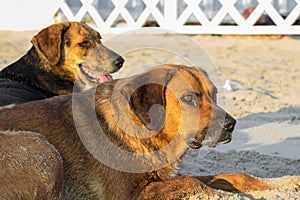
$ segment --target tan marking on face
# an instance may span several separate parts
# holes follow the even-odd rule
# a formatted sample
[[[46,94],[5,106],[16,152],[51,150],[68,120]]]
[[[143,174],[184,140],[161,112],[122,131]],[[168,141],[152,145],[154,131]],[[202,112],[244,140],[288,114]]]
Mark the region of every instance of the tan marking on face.
[[[100,34],[85,24],[79,25],[76,23],[72,23],[69,29],[64,33],[63,44],[60,62],[55,66],[52,67],[51,70],[54,74],[67,80],[74,82],[78,85],[81,90],[87,89],[96,85],[97,79],[101,75],[107,75],[111,73],[115,72],[120,69],[116,66],[114,64],[115,59],[119,57],[119,55],[109,49],[102,44],[100,40],[101,38]],[[82,66],[86,70],[83,72]],[[89,77],[88,72],[91,72]],[[94,78],[91,76],[95,76]]]

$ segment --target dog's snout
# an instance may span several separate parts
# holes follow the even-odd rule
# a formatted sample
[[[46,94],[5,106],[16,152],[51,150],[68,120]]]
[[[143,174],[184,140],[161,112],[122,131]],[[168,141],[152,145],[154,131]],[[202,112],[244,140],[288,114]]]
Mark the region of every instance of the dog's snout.
[[[114,61],[113,60],[113,64],[119,69],[122,67],[125,60],[120,56]]]
[[[230,132],[232,132],[235,126],[236,122],[236,120],[228,114],[226,114],[225,121],[223,127],[224,130]]]

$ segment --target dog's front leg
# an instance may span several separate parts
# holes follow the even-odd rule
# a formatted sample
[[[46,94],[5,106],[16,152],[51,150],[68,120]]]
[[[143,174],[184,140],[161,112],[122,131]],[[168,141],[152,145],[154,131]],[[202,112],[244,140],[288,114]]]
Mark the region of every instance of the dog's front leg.
[[[230,193],[223,192],[214,190],[210,188],[195,178],[187,176],[181,176],[177,177],[163,181],[157,182],[153,182],[146,186],[139,196],[139,200],[144,200],[148,199],[155,200],[160,200],[183,199],[191,199],[189,198],[198,199],[207,199],[211,198],[213,199],[218,197],[220,198],[224,198],[232,196]]]
[[[251,195],[254,199],[268,199],[272,197],[276,198],[287,199],[299,199],[300,195],[299,193],[300,189],[300,176],[287,176],[276,178],[259,178],[245,174],[235,173],[233,174],[225,174],[212,176],[208,176],[194,177],[200,180],[208,186],[212,188],[221,190],[229,192],[236,192],[241,195],[245,195],[247,196]],[[285,196],[289,194],[291,196]]]
[[[236,173],[232,173],[234,174],[223,174],[212,176],[199,176],[195,177],[203,183],[212,188],[218,189],[230,192],[244,192],[246,193],[250,191],[259,191],[268,190],[272,189],[272,186],[263,180],[246,174]]]
[[[238,173],[234,173],[232,174],[224,174],[212,176],[201,176],[193,177],[204,183],[211,188],[218,189],[230,192],[244,192],[246,193],[250,191],[260,191],[276,189],[283,189],[289,191],[300,191],[300,176],[287,176],[276,178],[258,178],[250,175]]]

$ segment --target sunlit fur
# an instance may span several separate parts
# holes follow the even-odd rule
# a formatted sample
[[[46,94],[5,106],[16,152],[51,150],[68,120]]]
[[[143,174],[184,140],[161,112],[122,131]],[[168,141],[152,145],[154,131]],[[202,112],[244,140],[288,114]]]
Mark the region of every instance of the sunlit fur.
[[[50,143],[58,149],[64,161],[64,185],[62,199],[137,199],[140,193],[152,182],[165,181],[174,175],[180,165],[182,157],[190,145],[190,139],[196,139],[199,144],[206,140],[207,127],[219,123],[214,115],[224,115],[225,111],[218,107],[212,99],[215,91],[214,87],[203,71],[178,65],[162,65],[140,75],[100,84],[96,90],[92,89],[72,96],[61,96],[42,101],[16,106],[10,109],[4,109],[0,111],[0,129],[28,130],[40,133],[46,136]],[[147,167],[152,164],[153,170],[147,172],[131,173],[111,168],[100,162],[84,147],[79,137],[79,133],[94,139],[89,139],[89,149],[97,153],[98,149],[103,150],[112,161],[118,157],[115,152],[111,152],[110,145],[114,145],[127,152],[140,153],[138,166],[132,166],[130,162],[121,167]],[[187,104],[182,101],[182,97],[192,92],[197,94],[197,102],[192,105]],[[145,153],[150,153],[156,151],[160,152],[147,160]],[[150,114],[149,109],[154,105],[159,105],[155,113]],[[98,144],[106,138],[110,139],[110,144],[100,145]],[[155,169],[157,163],[164,164],[162,168]],[[92,119],[92,114],[96,114],[97,122]],[[105,135],[99,133],[99,125],[103,131]],[[140,134],[150,137],[139,138]],[[165,152],[162,147],[169,147]],[[156,124],[154,119],[160,119]],[[187,187],[191,182],[185,182]],[[72,102],[76,104],[72,109]],[[74,120],[77,124],[75,129]]]

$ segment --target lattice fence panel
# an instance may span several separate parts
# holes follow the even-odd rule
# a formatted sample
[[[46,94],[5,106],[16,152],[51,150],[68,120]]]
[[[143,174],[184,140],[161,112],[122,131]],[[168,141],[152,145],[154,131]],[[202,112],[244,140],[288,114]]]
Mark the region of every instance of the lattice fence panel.
[[[55,0],[52,7],[47,9],[53,12],[48,24],[44,22],[43,26],[62,21],[85,21],[101,31],[103,33],[119,33],[123,32],[141,30],[157,32],[172,32],[188,34],[300,34],[300,22],[299,18],[300,12],[300,0]],[[23,23],[22,29],[26,29],[26,23],[28,23],[28,27],[34,27],[41,24],[31,19],[30,22],[36,26],[30,26],[29,22]],[[0,29],[5,29],[3,26],[0,21]],[[33,7],[35,10],[40,8]],[[16,1],[20,2],[20,0],[11,0]],[[38,1],[36,0],[27,0],[30,1]],[[11,20],[6,18],[7,21]]]

